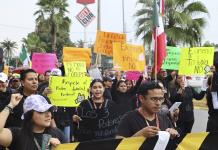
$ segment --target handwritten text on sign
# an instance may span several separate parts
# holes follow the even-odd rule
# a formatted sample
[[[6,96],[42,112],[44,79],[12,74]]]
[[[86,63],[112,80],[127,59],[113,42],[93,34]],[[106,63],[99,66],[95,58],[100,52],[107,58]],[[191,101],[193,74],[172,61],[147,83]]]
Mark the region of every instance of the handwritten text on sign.
[[[50,70],[57,67],[56,66],[57,59],[55,54],[43,53],[33,53],[32,60],[32,69],[33,69],[39,73],[44,74],[45,71]]]
[[[214,48],[212,47],[196,47],[192,48],[182,48],[181,51],[180,61],[179,70],[179,74],[184,75],[205,75],[209,70],[208,68],[213,65],[214,53]]]
[[[120,43],[116,42],[117,43],[113,43],[113,47],[114,51],[113,56],[113,61],[114,67],[115,69],[119,69],[125,71],[144,71],[145,63],[145,56],[144,47],[142,46],[128,44],[124,43]]]
[[[108,32],[98,31],[97,33],[96,40],[94,48],[94,52],[97,53],[109,56],[113,56],[113,42],[126,42],[126,36],[127,35],[123,34]]]
[[[85,48],[69,47],[64,47],[63,50],[63,62],[81,61],[85,61],[86,62],[86,66],[89,67],[91,62],[91,57],[90,59],[91,53],[91,49],[89,48]]]
[[[64,64],[65,72],[66,76],[75,77],[81,77],[86,75],[86,62],[78,61],[75,61],[71,62],[64,62]]]
[[[179,66],[180,58],[180,48],[174,47],[172,47],[168,46],[167,49],[167,56],[164,61],[162,65],[162,68],[165,69],[178,70]]]
[[[50,99],[52,104],[56,106],[72,107],[76,107],[79,106],[80,102],[88,98],[89,89],[90,83],[90,78],[88,77],[62,77],[52,76],[50,77],[49,88],[50,86],[52,93],[48,95]]]

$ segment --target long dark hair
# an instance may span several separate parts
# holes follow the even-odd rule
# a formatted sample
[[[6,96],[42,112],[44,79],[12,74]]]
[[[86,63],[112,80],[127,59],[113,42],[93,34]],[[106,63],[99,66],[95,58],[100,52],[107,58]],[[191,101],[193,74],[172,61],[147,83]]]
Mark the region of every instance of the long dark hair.
[[[33,149],[34,144],[35,146],[34,139],[34,135],[32,130],[33,128],[33,124],[32,119],[34,111],[32,111],[34,110],[30,111],[24,114],[24,118],[20,133],[19,138],[20,136],[19,140],[19,144],[21,144],[18,146],[22,147],[22,150],[28,150]],[[51,127],[47,127],[46,129],[45,127],[45,132],[49,133],[53,132],[52,131]]]

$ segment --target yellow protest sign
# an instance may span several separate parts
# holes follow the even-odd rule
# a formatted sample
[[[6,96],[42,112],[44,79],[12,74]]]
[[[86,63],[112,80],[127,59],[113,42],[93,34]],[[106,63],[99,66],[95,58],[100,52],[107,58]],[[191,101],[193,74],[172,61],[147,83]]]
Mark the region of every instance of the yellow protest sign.
[[[179,74],[182,75],[203,75],[207,74],[210,70],[210,66],[214,65],[213,64],[214,54],[214,47],[195,47],[193,48],[182,48],[181,51],[180,61],[179,70]]]
[[[91,60],[90,56],[91,58],[91,49],[89,48],[82,48],[68,47],[64,47],[63,50],[63,62],[81,61],[85,61],[86,62],[86,66],[89,67],[90,67]]]
[[[3,72],[8,75],[9,73],[9,66],[5,65],[4,64],[4,68]]]
[[[113,56],[113,42],[126,42],[126,35],[124,34],[115,33],[111,32],[97,31],[96,39],[94,47],[94,52],[97,53],[109,56]]]
[[[51,88],[52,93],[47,96],[50,98],[52,104],[56,106],[69,107],[75,107],[79,106],[80,102],[88,98],[89,92],[90,81],[90,77],[65,77],[52,76],[50,77],[49,86],[50,90]]]
[[[145,54],[144,47],[142,46],[135,45],[123,43],[115,42],[117,43],[113,43],[113,51],[114,49],[113,56],[113,60],[114,68],[117,69],[125,71],[144,71],[145,65]]]
[[[65,76],[76,77],[81,77],[86,75],[86,62],[80,61],[74,61],[72,62],[64,62],[65,74]]]

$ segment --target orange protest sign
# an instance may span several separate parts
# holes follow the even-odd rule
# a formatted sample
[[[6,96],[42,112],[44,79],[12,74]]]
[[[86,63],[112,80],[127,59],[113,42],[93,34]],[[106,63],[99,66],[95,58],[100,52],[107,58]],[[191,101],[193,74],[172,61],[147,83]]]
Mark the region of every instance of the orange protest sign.
[[[97,31],[96,39],[94,47],[94,52],[97,53],[104,55],[111,56],[113,56],[113,42],[126,42],[126,35],[124,34],[122,34],[110,32]]]
[[[9,66],[5,65],[4,64],[4,68],[3,72],[8,75],[9,73]]]
[[[120,43],[116,42],[117,43],[113,43],[113,51],[114,49],[113,56],[113,60],[114,68],[117,69],[125,71],[144,71],[145,65],[145,53],[144,48],[143,46],[128,44],[124,43]]]
[[[82,48],[68,47],[64,47],[63,50],[63,62],[81,61],[82,61],[86,62],[86,66],[89,67],[91,62],[91,49],[89,48]]]

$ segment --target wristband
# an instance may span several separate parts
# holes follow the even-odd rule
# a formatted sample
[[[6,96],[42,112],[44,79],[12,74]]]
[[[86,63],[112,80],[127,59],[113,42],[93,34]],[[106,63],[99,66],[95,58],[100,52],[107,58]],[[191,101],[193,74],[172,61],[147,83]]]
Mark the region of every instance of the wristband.
[[[11,114],[13,113],[13,108],[7,105],[6,104],[5,108],[8,109]]]

